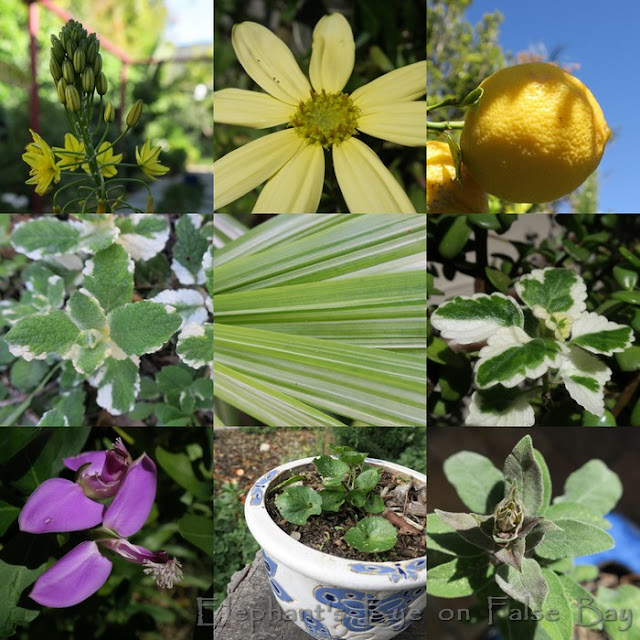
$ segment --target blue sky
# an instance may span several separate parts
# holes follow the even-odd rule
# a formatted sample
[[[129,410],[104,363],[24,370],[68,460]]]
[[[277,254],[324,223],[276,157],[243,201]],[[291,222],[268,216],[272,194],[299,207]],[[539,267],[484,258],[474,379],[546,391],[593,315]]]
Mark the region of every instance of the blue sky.
[[[562,49],[556,61],[561,64],[580,63],[580,68],[573,73],[588,86],[601,106],[610,129],[614,132],[615,138],[609,141],[599,168],[599,211],[617,213],[638,212],[640,202],[640,174],[638,168],[640,134],[638,66],[640,3],[623,0],[537,0],[533,2],[514,0],[475,0],[466,13],[467,20],[474,26],[484,14],[498,10],[505,16],[500,28],[499,42],[505,53],[543,49],[550,55],[557,47]]]
[[[213,41],[213,0],[167,0],[166,4],[169,11],[169,24],[167,30],[167,38],[178,45],[188,45]]]

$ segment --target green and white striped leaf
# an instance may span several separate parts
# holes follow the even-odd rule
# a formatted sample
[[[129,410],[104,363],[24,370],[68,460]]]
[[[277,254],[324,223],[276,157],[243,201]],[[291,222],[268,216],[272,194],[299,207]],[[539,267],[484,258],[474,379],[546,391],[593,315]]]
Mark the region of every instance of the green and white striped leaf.
[[[522,328],[524,324],[524,314],[514,299],[499,293],[494,293],[490,295],[480,293],[469,297],[458,296],[440,305],[431,316],[431,325],[441,332],[442,337],[454,340],[461,344],[469,344],[486,340],[499,329],[505,327],[517,327]]]
[[[10,351],[14,356],[23,358],[28,361],[34,359],[45,359],[48,354],[55,353],[64,357],[71,348],[79,334],[79,330],[66,313],[58,310],[47,313],[28,316],[18,321],[6,335],[5,339]]]
[[[601,417],[604,413],[604,386],[611,378],[612,371],[599,360],[585,351],[573,345],[569,345],[567,357],[563,359],[559,369],[559,373],[568,392],[575,402],[591,413]]]
[[[148,261],[162,251],[169,237],[170,230],[168,221],[164,216],[143,214],[132,214],[124,216],[120,216],[115,219],[115,223],[120,232],[117,242],[124,247],[128,254],[135,260]]]
[[[545,269],[536,269],[521,278],[515,284],[516,291],[525,304],[533,311],[535,317],[542,319],[550,330],[554,331],[557,339],[566,339],[569,335],[573,321],[577,319],[586,308],[585,300],[587,296],[586,286],[581,277],[567,269],[559,268],[547,268]]]
[[[529,402],[529,394],[516,388],[507,389],[501,385],[496,385],[488,389],[473,392],[469,406],[469,412],[465,420],[465,426],[506,426],[510,427],[533,426],[535,422],[535,416],[533,408]]]
[[[337,341],[383,349],[426,349],[426,275],[423,271],[365,276],[305,284],[238,292],[216,296],[216,321],[229,324]]]
[[[215,214],[213,221],[214,230],[213,239],[213,245],[216,249],[220,249],[233,240],[243,235],[249,231],[248,227],[240,222],[233,216],[229,214]]]
[[[220,363],[216,363],[214,368],[215,372],[215,380],[214,393],[221,399],[234,406],[241,406],[246,413],[270,426],[346,426],[342,422],[325,413],[278,390],[274,387],[261,381],[253,376],[242,374]]]
[[[106,314],[118,307],[131,302],[134,282],[133,275],[135,266],[133,261],[122,246],[115,244],[97,253],[92,259],[88,260],[83,271],[83,286],[87,291],[95,296]]]
[[[495,334],[489,338],[488,343],[479,353],[479,358],[475,368],[476,383],[481,390],[499,383],[507,387],[514,387],[526,379],[536,379],[542,376],[550,367],[558,368],[567,349],[565,345],[554,340],[539,338],[532,339],[525,331],[517,327],[501,328]]]
[[[190,367],[197,369],[213,362],[213,326],[210,322],[202,325],[198,324],[191,324],[186,326],[179,335],[176,351],[181,360]]]
[[[635,339],[631,326],[623,325],[610,321],[605,317],[595,313],[585,312],[573,324],[571,334],[571,344],[577,345],[593,353],[607,355],[626,350]]]
[[[426,362],[422,356],[397,354],[324,340],[297,336],[295,340],[285,334],[214,323],[214,364],[221,363],[241,373],[254,377],[280,391],[318,408],[381,426],[424,426],[426,422]]]

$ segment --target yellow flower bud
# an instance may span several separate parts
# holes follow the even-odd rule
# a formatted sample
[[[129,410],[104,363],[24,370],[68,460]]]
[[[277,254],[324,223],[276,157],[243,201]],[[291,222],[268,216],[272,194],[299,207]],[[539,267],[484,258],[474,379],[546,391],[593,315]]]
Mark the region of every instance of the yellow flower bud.
[[[85,70],[86,64],[86,55],[84,49],[78,48],[75,52],[73,58],[73,66],[76,72],[80,74]]]
[[[138,99],[131,108],[126,118],[126,123],[129,128],[134,128],[139,121],[142,111],[143,105],[143,101],[140,99]]]
[[[68,84],[74,84],[75,76],[73,66],[70,60],[64,60],[62,66],[62,73],[64,78]]]
[[[65,89],[66,106],[69,111],[73,113],[79,111],[81,108],[81,99],[79,93],[74,85],[67,85]]]
[[[67,84],[64,78],[60,78],[56,86],[59,99],[62,104],[65,104],[66,100],[66,96],[65,91]]]
[[[50,60],[50,72],[56,84],[62,76],[62,70],[60,65],[56,59],[53,53],[53,48],[52,53]]]
[[[83,73],[82,78],[82,87],[84,92],[88,94],[92,94],[94,90],[95,86],[95,79],[93,69],[90,67],[86,67]]]
[[[108,89],[108,82],[106,77],[104,73],[100,72],[95,78],[95,82],[96,90],[99,95],[105,95]]]
[[[110,100],[106,105],[104,111],[104,119],[105,123],[112,123],[115,119],[115,110]]]

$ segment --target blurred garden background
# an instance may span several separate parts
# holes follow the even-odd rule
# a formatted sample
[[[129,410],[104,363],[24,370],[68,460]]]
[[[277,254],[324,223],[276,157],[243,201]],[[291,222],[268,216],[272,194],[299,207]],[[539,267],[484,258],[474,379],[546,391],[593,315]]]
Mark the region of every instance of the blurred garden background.
[[[356,57],[354,70],[344,90],[348,93],[390,71],[425,59],[425,5],[420,2],[393,2],[382,0],[216,0],[214,17],[215,29],[215,89],[236,88],[261,91],[246,73],[238,61],[231,43],[231,30],[233,25],[245,21],[252,21],[266,26],[285,42],[292,51],[303,73],[307,75],[311,54],[312,32],[318,20],[328,13],[339,12],[345,15],[352,28],[356,46]],[[397,145],[360,133],[358,137],[373,150],[405,189],[417,212],[425,212],[425,149]],[[260,130],[228,125],[217,125],[214,132],[215,160],[231,151],[276,129]],[[327,166],[324,189],[318,213],[348,212],[332,170]],[[242,213],[252,209],[256,199],[257,189],[219,210],[225,213]],[[327,153],[328,163],[332,155]]]
[[[109,81],[110,97],[116,108],[116,124],[138,98],[145,104],[140,124],[116,146],[116,151],[131,159],[148,137],[162,150],[159,160],[171,170],[163,179],[152,184],[156,211],[191,212],[211,212],[213,207],[212,148],[213,33],[211,27],[212,4],[206,0],[138,0],[124,3],[113,0],[89,3],[78,0],[44,0],[32,3],[37,6],[37,70],[39,117],[38,131],[51,145],[62,146],[68,125],[49,71],[50,34],[59,32],[65,21],[54,11],[67,11],[89,31],[107,39],[127,56],[132,64],[125,64],[102,46],[103,70]],[[38,206],[51,211],[49,193],[40,205],[32,203],[33,189],[25,183],[30,168],[20,158],[30,140],[30,49],[29,20],[30,3],[26,0],[0,0],[0,211],[27,212]],[[145,207],[146,191],[127,198],[132,205]],[[118,97],[125,76],[124,109]]]
[[[247,492],[256,480],[272,469],[287,462],[307,457],[329,454],[329,443],[349,446],[372,457],[400,464],[426,474],[426,427],[336,427],[332,428],[222,427],[214,429],[214,606],[216,610],[226,597],[227,586],[232,574],[252,562],[259,547],[249,531],[244,518],[244,502]]]

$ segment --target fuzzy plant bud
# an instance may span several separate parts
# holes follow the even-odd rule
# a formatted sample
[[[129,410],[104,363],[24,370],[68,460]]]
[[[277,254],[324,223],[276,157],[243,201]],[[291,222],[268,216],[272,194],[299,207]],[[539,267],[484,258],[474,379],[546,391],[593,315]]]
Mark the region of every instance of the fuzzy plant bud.
[[[496,543],[503,545],[507,544],[517,538],[523,524],[524,518],[524,508],[517,496],[517,489],[514,484],[509,493],[496,507],[494,511],[494,519],[493,538]]]
[[[78,91],[74,85],[67,85],[65,89],[65,96],[67,109],[72,113],[78,112],[81,108],[81,100],[80,95]]]
[[[95,75],[98,76],[102,70],[102,58],[101,54],[98,53],[93,64],[93,67]]]
[[[62,76],[62,69],[60,65],[53,54],[53,48],[52,51],[52,55],[50,59],[50,72],[55,83],[59,81]]]
[[[74,68],[73,70],[73,65],[70,60],[64,60],[62,66],[62,74],[67,84],[73,84],[75,79]]]
[[[86,53],[82,48],[78,48],[75,52],[73,58],[73,66],[76,73],[81,74],[85,70],[86,64]]]
[[[115,118],[115,110],[110,100],[106,105],[104,111],[104,121],[108,124],[114,122]]]
[[[60,78],[56,86],[59,99],[62,104],[66,104],[66,95],[65,91],[67,84],[64,78]]]
[[[86,67],[82,75],[82,87],[84,92],[88,94],[92,94],[95,88],[95,79],[93,69],[90,67]]]
[[[95,78],[95,84],[96,90],[99,95],[105,95],[108,89],[108,82],[106,77],[104,73],[100,72]]]
[[[143,107],[143,101],[139,98],[130,109],[128,114],[126,118],[126,123],[129,128],[134,128],[140,119]]]

